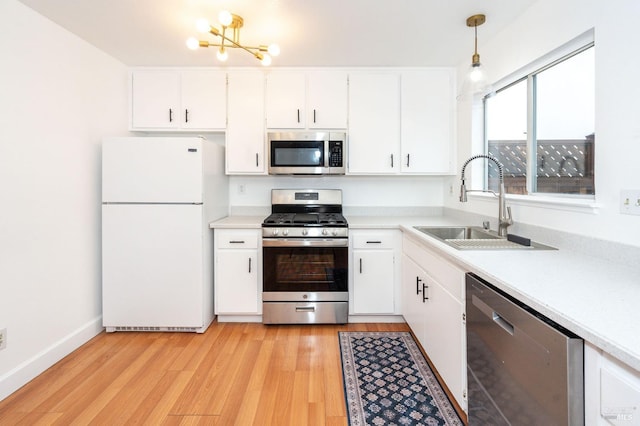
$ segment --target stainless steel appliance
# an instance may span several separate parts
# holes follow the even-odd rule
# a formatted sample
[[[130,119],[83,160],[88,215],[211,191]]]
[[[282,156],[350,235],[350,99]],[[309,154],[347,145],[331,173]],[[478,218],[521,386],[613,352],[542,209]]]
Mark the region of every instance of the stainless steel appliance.
[[[583,340],[554,322],[474,275],[467,273],[466,285],[467,364],[468,368],[468,418],[470,426],[487,424],[498,425],[584,425]]]
[[[268,324],[307,323],[346,323],[348,319],[348,224],[342,213],[342,190],[292,190],[274,189],[271,194],[272,214],[263,221],[263,323]]]
[[[342,132],[274,132],[268,134],[268,168],[269,174],[281,174],[292,175],[296,174],[311,175],[340,175],[345,174],[346,166],[346,134]]]

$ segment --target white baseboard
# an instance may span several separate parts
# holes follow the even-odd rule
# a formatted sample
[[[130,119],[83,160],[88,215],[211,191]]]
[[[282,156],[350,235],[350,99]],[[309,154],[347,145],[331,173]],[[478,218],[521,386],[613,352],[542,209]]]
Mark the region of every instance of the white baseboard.
[[[349,315],[348,319],[349,323],[400,323],[405,322],[402,315]]]
[[[243,322],[262,323],[262,315],[217,315],[217,322],[221,323],[226,322]]]
[[[99,316],[38,353],[31,358],[26,360],[16,367],[0,377],[0,401],[7,397],[66,356],[103,331],[102,322],[102,316]]]

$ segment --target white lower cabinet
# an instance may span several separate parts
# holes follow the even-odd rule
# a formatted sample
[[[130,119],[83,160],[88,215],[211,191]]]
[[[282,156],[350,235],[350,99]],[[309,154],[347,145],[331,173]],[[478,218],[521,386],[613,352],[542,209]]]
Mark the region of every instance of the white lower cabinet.
[[[400,270],[399,261],[400,257],[401,237],[400,231],[394,230],[354,230],[349,233],[352,246],[351,261],[351,280],[350,315],[373,315],[400,314],[399,284]]]
[[[440,376],[460,406],[466,411],[466,330],[464,316],[464,285],[465,273],[454,265],[439,256],[427,248],[405,236],[403,240],[402,275],[403,298],[402,309],[403,316],[410,327]]]
[[[585,386],[585,425],[589,426],[632,425],[640,425],[640,372],[604,353],[590,343],[585,342],[584,354]]]
[[[244,229],[240,230],[224,229],[215,229],[214,234],[214,241],[215,263],[214,267],[215,279],[215,315],[260,315],[262,310],[261,278],[261,258],[259,249],[260,237],[260,231]]]

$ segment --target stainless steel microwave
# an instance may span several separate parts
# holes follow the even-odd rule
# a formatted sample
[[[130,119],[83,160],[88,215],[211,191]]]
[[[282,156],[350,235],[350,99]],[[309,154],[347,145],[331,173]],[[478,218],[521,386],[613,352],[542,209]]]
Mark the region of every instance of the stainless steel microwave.
[[[346,132],[309,132],[271,132],[267,134],[268,144],[268,173],[274,175],[282,174],[289,175],[344,175],[346,168]]]

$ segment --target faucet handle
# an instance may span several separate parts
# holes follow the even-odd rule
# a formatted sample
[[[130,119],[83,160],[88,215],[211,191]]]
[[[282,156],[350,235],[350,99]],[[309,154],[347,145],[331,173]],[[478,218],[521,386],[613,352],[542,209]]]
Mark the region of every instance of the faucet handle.
[[[507,221],[511,226],[513,223],[511,208],[509,205],[507,208]]]
[[[483,221],[483,229],[488,230],[490,229],[490,221]]]

